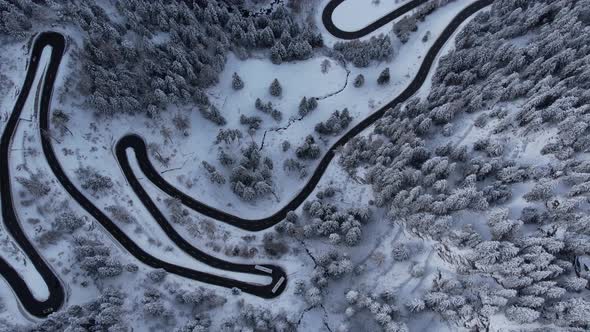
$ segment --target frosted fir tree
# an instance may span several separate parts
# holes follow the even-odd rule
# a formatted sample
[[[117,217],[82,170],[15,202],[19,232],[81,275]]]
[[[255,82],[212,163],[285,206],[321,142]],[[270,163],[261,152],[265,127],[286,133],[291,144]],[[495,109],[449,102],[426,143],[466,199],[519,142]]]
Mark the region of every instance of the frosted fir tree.
[[[313,97],[309,97],[311,98],[308,98],[308,102],[307,107],[308,111],[312,111],[316,109],[318,105],[318,103],[317,98]]]
[[[387,67],[381,72],[377,80],[377,83],[380,85],[384,85],[389,83],[390,79],[390,71],[389,67]]]
[[[285,47],[281,42],[277,42],[270,50],[270,57],[273,64],[280,64],[285,60],[287,59],[287,51]]]
[[[269,88],[269,93],[273,96],[277,97],[281,96],[282,92],[282,88],[279,81],[275,78],[271,84]]]
[[[224,126],[227,122],[226,120],[221,113],[218,108],[211,104],[211,105],[208,106],[204,105],[199,106],[199,110],[203,117],[219,126]]]
[[[507,318],[518,323],[531,323],[538,319],[540,315],[539,312],[531,308],[515,306],[512,306],[506,309],[506,314]]]
[[[228,166],[232,166],[235,162],[235,161],[231,155],[230,155],[222,149],[220,149],[218,155],[218,160],[220,164],[227,167]]]
[[[207,172],[209,176],[210,181],[217,184],[221,185],[226,183],[226,180],[221,173],[218,172],[214,166],[205,161],[201,161],[204,168]]]
[[[308,106],[308,102],[306,97],[303,97],[299,105],[299,115],[303,117],[309,113]]]
[[[321,67],[321,72],[324,74],[328,73],[329,70],[331,66],[331,62],[327,59],[324,59],[326,60],[323,60],[320,67]]]
[[[244,83],[240,76],[236,73],[234,71],[232,78],[232,88],[237,91],[238,90],[240,90],[244,88]]]
[[[297,40],[290,43],[287,49],[287,53],[290,58],[296,60],[304,60],[310,58],[312,54],[312,48],[310,44],[305,40]]]

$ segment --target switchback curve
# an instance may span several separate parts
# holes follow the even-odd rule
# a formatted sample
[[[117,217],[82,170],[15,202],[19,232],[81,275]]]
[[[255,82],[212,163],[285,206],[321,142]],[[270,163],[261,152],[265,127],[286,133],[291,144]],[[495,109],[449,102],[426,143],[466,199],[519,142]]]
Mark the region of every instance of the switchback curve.
[[[44,134],[50,132],[49,121],[49,113],[54,83],[62,53],[59,58],[52,62],[54,70],[48,70],[48,78],[42,88],[39,116],[42,149],[46,159],[55,176],[68,193],[124,247],[130,254],[143,263],[154,268],[161,268],[171,273],[191,279],[214,285],[229,288],[237,288],[247,293],[264,298],[273,298],[281,294],[286,286],[286,273],[281,267],[270,265],[251,265],[232,263],[215,258],[193,247],[177,233],[147,196],[140,197],[152,215],[171,239],[179,248],[198,260],[213,267],[229,271],[268,276],[272,278],[272,282],[268,285],[263,285],[248,283],[187,268],[163,261],[149,254],[140,247],[106,215],[87,198],[70,180],[63,169],[54,151],[50,135]],[[63,49],[65,41],[62,35],[54,33],[60,37],[55,37],[54,46],[58,49]]]
[[[64,288],[59,279],[50,267],[39,254],[22,229],[15,209],[12,195],[9,159],[11,142],[17,127],[19,119],[38,70],[42,52],[48,46],[52,47],[51,55],[45,76],[44,83],[53,85],[56,76],[49,74],[56,72],[64,50],[64,41],[62,35],[51,33],[42,33],[35,37],[30,53],[30,58],[25,79],[16,102],[1,137],[0,148],[0,197],[2,201],[2,218],[6,229],[11,235],[14,240],[29,258],[38,272],[44,280],[48,288],[49,294],[47,299],[43,301],[37,300],[17,271],[4,260],[0,258],[0,273],[10,285],[25,310],[36,317],[44,317],[57,310],[61,307],[65,299],[65,293]]]
[[[429,1],[430,0],[413,0],[406,3],[361,29],[354,31],[346,31],[339,28],[333,23],[332,17],[335,10],[339,5],[345,1],[358,1],[356,0],[331,0],[322,12],[322,21],[326,29],[334,36],[341,39],[349,40],[361,38],[371,33],[417,7]]]

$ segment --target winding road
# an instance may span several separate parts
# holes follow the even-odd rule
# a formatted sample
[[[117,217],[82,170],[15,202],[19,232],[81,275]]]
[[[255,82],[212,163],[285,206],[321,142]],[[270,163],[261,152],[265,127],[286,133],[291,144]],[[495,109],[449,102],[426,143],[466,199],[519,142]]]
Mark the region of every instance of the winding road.
[[[361,38],[371,33],[385,25],[407,13],[430,0],[412,0],[397,8],[386,15],[378,19],[360,30],[352,31],[347,31],[339,29],[333,22],[332,19],[333,13],[339,5],[346,1],[356,1],[354,0],[333,0],[327,4],[322,13],[322,22],[327,30],[332,35],[338,38],[348,40]]]
[[[15,210],[12,193],[9,159],[11,144],[21,114],[31,90],[33,82],[38,71],[42,52],[46,45],[53,45],[49,64],[45,73],[45,85],[54,81],[64,50],[63,36],[52,33],[43,33],[37,36],[31,50],[31,56],[28,66],[27,74],[19,95],[2,134],[0,144],[0,195],[2,202],[2,218],[5,228],[19,246],[26,254],[47,285],[49,292],[48,298],[43,301],[36,300],[27,285],[17,272],[4,260],[0,258],[0,271],[2,275],[8,282],[24,308],[31,314],[38,317],[44,317],[62,306],[65,299],[65,291],[58,277],[37,251],[25,234],[20,226],[18,215]],[[58,38],[62,43],[54,43]]]
[[[211,256],[192,246],[172,227],[142,187],[129,164],[127,150],[132,149],[145,176],[164,192],[179,199],[188,207],[207,216],[247,231],[258,231],[266,229],[283,220],[288,212],[294,210],[303,203],[313,191],[339,148],[379,119],[390,108],[409,99],[424,83],[438,53],[451,36],[468,17],[483,8],[493,3],[493,0],[479,0],[462,10],[449,24],[428,51],[415,77],[405,90],[390,102],[344,134],[326,153],[301,191],[285,206],[269,217],[254,220],[242,218],[211,207],[193,199],[165,181],[151,164],[143,138],[136,135],[126,135],[116,144],[116,157],[131,187],[162,229],[179,248],[200,261],[213,267],[229,271],[267,276],[273,278],[269,285],[252,284],[175,265],[156,258],[143,250],[81,192],[75,186],[66,175],[54,151],[50,135],[49,118],[51,99],[57,73],[65,48],[65,36],[55,32],[40,33],[34,40],[26,78],[3,134],[0,147],[0,193],[2,201],[2,214],[4,225],[18,244],[28,256],[47,284],[50,296],[44,301],[37,300],[17,272],[5,261],[0,258],[0,273],[8,281],[23,307],[31,314],[43,318],[62,307],[65,299],[65,291],[57,276],[36,250],[21,228],[12,200],[9,166],[9,152],[13,136],[39,66],[39,59],[44,48],[49,46],[52,50],[50,61],[43,80],[39,113],[40,129],[43,152],[55,176],[68,193],[120,243],[127,251],[144,264],[156,268],[162,268],[171,273],[198,281],[229,288],[236,287],[245,292],[265,298],[272,298],[281,294],[287,283],[287,276],[282,268],[272,265],[252,265],[232,263]],[[424,2],[420,0],[411,1],[359,31],[348,32],[337,29],[331,19],[331,14],[343,0],[333,0],[325,7],[322,18],[327,30],[338,38],[351,39],[363,37]]]

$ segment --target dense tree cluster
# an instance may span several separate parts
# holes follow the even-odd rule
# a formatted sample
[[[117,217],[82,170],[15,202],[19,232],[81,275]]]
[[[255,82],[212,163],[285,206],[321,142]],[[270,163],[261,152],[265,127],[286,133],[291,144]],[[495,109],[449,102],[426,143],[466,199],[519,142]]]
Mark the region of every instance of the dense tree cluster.
[[[111,189],[114,185],[110,177],[101,175],[98,171],[90,166],[82,166],[76,169],[75,173],[82,188],[86,190],[90,191],[91,195],[98,197],[102,196]]]
[[[62,204],[58,204],[56,210],[50,212],[57,212],[53,221],[46,230],[42,227],[37,230],[39,232],[36,239],[40,246],[44,248],[48,246],[57,244],[64,236],[73,234],[86,223],[86,218],[82,217],[75,213],[68,207],[67,202],[63,202]]]
[[[98,240],[83,236],[79,236],[74,239],[74,244],[73,251],[79,268],[87,273],[91,277],[95,279],[101,279],[118,276],[123,272],[123,266],[116,258],[111,255],[111,249],[107,246]]]
[[[548,0],[544,1],[496,1],[490,11],[480,13],[456,36],[456,49],[442,57],[434,75],[431,91],[424,100],[414,99],[387,112],[376,124],[372,136],[354,138],[345,148],[340,163],[352,173],[359,165],[369,165],[364,177],[373,187],[376,205],[388,208],[390,218],[401,223],[411,232],[436,239],[446,238],[454,248],[439,249],[440,256],[457,262],[461,276],[438,276],[428,294],[406,303],[409,311],[433,310],[448,320],[472,329],[487,329],[492,315],[502,313],[514,323],[554,323],[561,329],[589,329],[590,304],[581,293],[589,281],[576,275],[572,262],[576,256],[590,254],[590,224],[584,205],[590,171],[589,165],[580,154],[588,152],[587,85],[585,78],[590,71],[587,65],[589,37],[585,12],[590,4],[587,0],[575,2]],[[517,163],[507,151],[509,135],[520,135],[526,140],[541,132],[557,132],[540,152],[553,157],[531,165]],[[453,135],[454,121],[470,121],[489,133],[488,137],[463,145],[449,142],[445,137]],[[484,211],[488,227],[452,227],[462,211]],[[528,189],[521,193],[525,205],[521,212],[501,207],[512,200],[514,184]],[[408,246],[399,244],[394,253],[398,260],[409,257]]]
[[[274,312],[267,307],[255,306],[251,304],[247,304],[241,299],[238,304],[239,315],[225,319],[221,326],[223,331],[232,332],[236,332],[245,330],[256,331],[283,332],[296,332],[298,327],[298,322],[296,317],[283,310],[276,312]]]
[[[87,97],[86,104],[101,115],[111,115],[119,113],[143,113],[153,116],[166,108],[169,103],[182,104],[194,103],[208,107],[209,101],[203,90],[218,82],[219,73],[223,70],[228,52],[232,51],[241,57],[247,57],[251,51],[264,50],[275,63],[309,58],[315,48],[324,46],[321,35],[312,31],[310,27],[300,25],[285,7],[279,6],[271,13],[244,17],[234,3],[225,0],[177,2],[132,0],[105,5],[94,1],[74,2],[34,2],[1,0],[0,5],[0,33],[20,40],[29,35],[34,21],[50,24],[57,22],[73,25],[84,33],[84,44],[79,54],[82,61],[80,78],[77,85],[81,93]],[[235,77],[232,85],[237,89],[243,86],[240,77]],[[211,115],[200,108],[204,116]]]
[[[66,211],[59,213],[56,217],[52,225],[54,230],[61,232],[70,234],[77,230],[85,224],[85,218],[82,217],[70,210],[66,210]]]
[[[352,272],[354,268],[352,262],[348,256],[336,250],[332,250],[316,258],[316,266],[311,277],[311,283],[306,289],[304,284],[302,284],[301,294],[310,306],[317,306],[322,303],[324,294],[330,280],[337,280]]]
[[[182,304],[191,306],[194,309],[201,311],[204,309],[210,309],[215,308],[221,306],[227,302],[226,298],[218,294],[213,290],[208,288],[202,287],[194,287],[189,289],[180,289],[173,292],[175,296],[176,302]]]
[[[231,144],[232,142],[239,141],[242,137],[243,139],[243,135],[241,131],[237,129],[220,129],[216,137],[215,144],[219,144],[219,143],[223,142],[226,144]]]
[[[29,327],[26,331],[41,332],[68,331],[87,331],[90,326],[93,331],[101,331],[122,332],[129,331],[128,320],[125,319],[128,314],[124,309],[125,301],[127,294],[108,286],[97,299],[82,305],[74,305],[70,306],[65,309],[51,315],[46,319]]]
[[[402,317],[402,307],[396,302],[396,297],[392,291],[386,291],[380,294],[366,294],[363,292],[355,290],[350,290],[345,294],[346,302],[348,306],[345,311],[346,320],[340,329],[343,331],[350,331],[348,321],[352,321],[356,316],[365,312],[369,314],[374,320],[385,332],[405,331],[409,330],[406,324],[400,321]],[[367,326],[365,322],[362,326]]]
[[[311,112],[317,108],[318,104],[317,99],[314,97],[306,98],[308,97],[303,97],[301,101],[300,102],[298,111],[300,116],[304,117]]]
[[[362,229],[363,225],[370,221],[371,214],[371,210],[367,207],[350,208],[345,210],[341,210],[335,205],[326,201],[335,194],[334,188],[326,188],[326,190],[318,192],[318,199],[305,202],[303,208],[307,222],[303,223],[298,221],[297,215],[293,213],[287,216],[286,220],[276,226],[276,231],[280,233],[286,233],[293,236],[297,236],[301,235],[305,238],[324,237],[334,244],[344,244],[348,246],[355,246],[360,243],[362,235]]]
[[[368,67],[371,61],[386,61],[391,60],[394,51],[389,36],[381,34],[381,35],[372,37],[368,40],[355,40],[343,42],[338,42],[334,44],[334,50],[338,51],[347,61],[352,62],[355,67]]]
[[[24,40],[31,31],[32,27],[32,22],[42,18],[44,9],[33,2],[25,1],[0,0],[0,34],[2,35],[9,36],[16,40]]]
[[[180,200],[176,198],[166,198],[164,202],[170,214],[170,221],[177,224],[183,225],[187,225],[193,223],[193,219],[190,215],[190,213],[184,206]]]
[[[306,175],[307,177],[307,169],[306,165],[302,162],[296,159],[292,158],[286,158],[283,164],[283,169],[287,172],[291,174],[296,174],[301,179],[305,178]]]
[[[288,252],[289,248],[283,239],[281,239],[273,233],[266,233],[263,238],[263,243],[264,251],[270,256],[274,257],[279,258]]]
[[[346,108],[341,111],[335,110],[331,115],[329,119],[324,122],[318,123],[315,127],[315,131],[323,135],[336,135],[341,133],[345,129],[349,126],[353,119],[349,112],[347,108]]]
[[[252,134],[253,133],[260,128],[261,122],[262,124],[262,120],[259,116],[253,115],[255,116],[247,116],[241,113],[240,118],[240,124],[244,125],[248,127],[248,132]]]
[[[162,293],[158,289],[152,288],[148,288],[144,292],[142,300],[141,298],[141,303],[143,307],[143,311],[146,316],[154,318],[159,318],[165,320],[169,320],[174,316],[174,312],[166,302]]]
[[[193,317],[195,318],[190,319],[181,326],[176,328],[173,332],[206,332],[210,331],[210,328],[212,323],[210,317],[202,314],[200,315],[198,314]]]
[[[237,165],[233,167],[230,177],[230,183],[233,192],[246,201],[253,201],[260,197],[264,197],[273,192],[272,187],[273,183],[272,178],[273,163],[271,159],[267,157],[262,157],[256,143],[252,143],[242,150],[242,155]]]
[[[272,118],[276,121],[281,121],[282,119],[282,112],[274,108],[271,101],[265,103],[259,98],[257,98],[255,102],[255,108],[260,111],[267,114],[270,114]]]
[[[296,149],[296,154],[297,158],[302,159],[315,159],[319,158],[320,154],[320,146],[316,143],[315,139],[312,135],[308,135],[305,139],[303,144]]]

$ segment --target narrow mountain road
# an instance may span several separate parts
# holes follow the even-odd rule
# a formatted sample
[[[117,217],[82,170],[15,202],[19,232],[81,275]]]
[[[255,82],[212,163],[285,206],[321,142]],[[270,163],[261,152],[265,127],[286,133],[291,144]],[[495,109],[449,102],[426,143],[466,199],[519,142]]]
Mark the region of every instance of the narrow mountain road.
[[[38,272],[44,280],[49,290],[49,297],[43,301],[37,300],[17,271],[4,260],[0,258],[0,272],[7,281],[25,309],[31,314],[38,317],[44,317],[61,307],[65,299],[65,291],[55,273],[40,255],[21,228],[18,216],[15,210],[11,187],[12,179],[10,172],[9,160],[11,143],[24,106],[30,93],[35,77],[38,73],[41,55],[46,46],[52,46],[51,57],[45,75],[45,85],[53,81],[64,51],[63,36],[53,33],[42,33],[37,36],[30,52],[30,59],[26,76],[18,97],[1,137],[0,146],[0,197],[2,201],[2,218],[5,228],[10,234],[14,240],[29,258]]]
[[[36,317],[45,317],[62,306],[65,298],[64,288],[53,271],[38,253],[21,228],[12,199],[9,166],[9,155],[10,145],[26,100],[30,93],[32,84],[38,69],[40,55],[45,47],[52,47],[52,53],[42,86],[39,114],[40,128],[43,152],[55,176],[68,193],[120,243],[127,251],[144,264],[156,268],[162,268],[169,272],[198,281],[229,288],[236,287],[245,292],[265,298],[272,298],[280,295],[286,286],[287,277],[284,269],[273,265],[250,265],[227,262],[204,253],[192,246],[178,234],[165,218],[141,186],[130,166],[126,151],[131,148],[134,152],[140,167],[148,179],[169,195],[177,198],[188,207],[207,216],[248,231],[259,231],[269,228],[284,219],[287,213],[301,205],[313,191],[339,148],[381,118],[387,110],[409,99],[424,83],[438,53],[456,30],[472,14],[493,3],[493,0],[480,0],[462,10],[449,24],[428,51],[415,77],[405,90],[390,102],[344,134],[327,152],[302,190],[285,206],[269,217],[253,220],[242,218],[211,207],[193,199],[165,181],[155,169],[149,160],[145,143],[141,137],[134,135],[125,136],[116,145],[116,155],[130,185],[156,221],[179,248],[206,264],[224,270],[268,276],[273,279],[269,285],[252,284],[174,265],[154,257],[143,250],[81,192],[69,179],[62,168],[53,148],[50,135],[49,115],[53,90],[57,73],[65,48],[65,36],[55,32],[45,32],[38,35],[33,44],[26,78],[2,136],[0,147],[0,193],[2,201],[2,214],[4,225],[18,244],[28,256],[45,281],[49,289],[49,298],[44,301],[37,300],[15,270],[5,261],[0,259],[0,273],[9,283],[25,309]],[[331,19],[332,11],[345,0],[332,0],[324,10],[323,19],[327,29],[338,38],[351,39],[362,37],[421,4],[423,0],[412,1],[359,31],[351,32],[342,31],[335,27]]]

